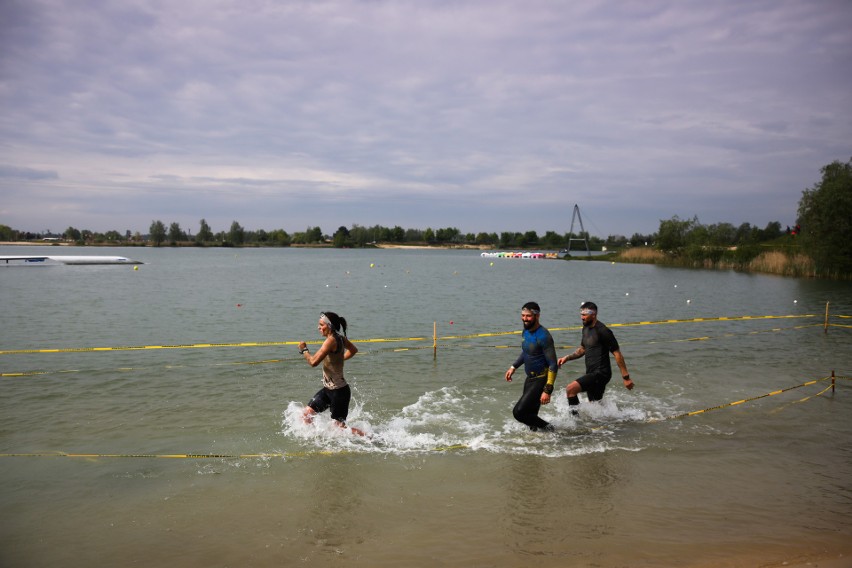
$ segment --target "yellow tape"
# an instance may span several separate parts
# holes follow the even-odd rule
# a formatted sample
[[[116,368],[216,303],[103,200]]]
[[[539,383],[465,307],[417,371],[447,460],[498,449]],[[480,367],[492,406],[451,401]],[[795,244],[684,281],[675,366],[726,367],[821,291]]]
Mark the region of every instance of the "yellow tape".
[[[137,458],[160,459],[262,459],[341,455],[356,453],[352,451],[333,451],[318,450],[314,451],[273,453],[245,454],[217,454],[191,453],[169,454],[122,454],[88,453],[68,453],[62,452],[46,453],[0,453],[0,457],[51,457],[84,458],[90,459],[101,458]],[[439,446],[423,451],[434,452],[446,452],[467,449],[467,444],[452,444],[445,446]]]
[[[660,419],[650,419],[646,422],[652,423],[692,416],[719,409],[740,405],[749,402],[768,397],[773,396],[796,389],[815,384],[819,382],[832,379],[833,377],[829,376],[819,379],[813,380],[794,386],[789,387],[753,397],[723,404],[709,408],[684,413]],[[840,377],[834,377],[835,379]]]
[[[771,332],[778,332],[791,329],[802,329],[810,327],[822,326],[822,323],[811,323],[783,328],[774,328],[767,330],[760,330],[745,332],[740,334],[728,333],[718,336],[706,336],[676,339],[655,340],[644,342],[621,342],[621,346],[635,345],[705,341],[722,338],[736,337],[740,335],[753,335]],[[271,359],[256,361],[242,361],[219,363],[215,363],[208,366],[239,366],[282,363],[302,360],[302,358],[294,356],[289,358]],[[14,378],[66,373],[77,373],[82,371],[78,369],[70,370],[44,371],[25,371],[0,373],[0,378]],[[401,352],[421,350],[432,348],[431,344],[407,347],[392,347],[369,350],[363,349],[359,352],[369,354],[387,352]],[[483,347],[501,349],[515,349],[516,345],[462,345],[463,348]],[[147,367],[126,367],[117,369],[119,371],[126,372],[141,370]],[[438,345],[443,348],[456,348],[460,346],[447,343],[442,343]],[[163,368],[170,369],[186,368],[185,365],[168,365]],[[561,349],[573,349],[577,345],[559,345]],[[508,332],[504,334],[483,334],[486,335],[500,335],[515,334],[519,332]]]
[[[280,342],[205,343],[164,345],[64,348],[32,349],[0,350],[0,355],[63,353],[94,352],[129,351],[137,350],[186,349],[237,347],[263,347],[293,345],[299,345],[297,341],[284,341]],[[805,315],[761,316],[748,316],[705,318],[679,319],[608,324],[609,327],[619,327],[719,321],[732,321],[801,318],[817,317],[812,314]],[[496,332],[477,334],[444,336],[437,338],[443,340],[454,339],[492,337],[508,335],[518,335],[522,331],[516,331]],[[413,337],[401,338],[384,338],[358,339],[355,343],[378,343],[412,341],[423,341],[433,338],[423,337]],[[563,331],[580,329],[580,325],[571,327],[549,328],[551,331]],[[308,344],[318,344],[322,341],[309,341]]]

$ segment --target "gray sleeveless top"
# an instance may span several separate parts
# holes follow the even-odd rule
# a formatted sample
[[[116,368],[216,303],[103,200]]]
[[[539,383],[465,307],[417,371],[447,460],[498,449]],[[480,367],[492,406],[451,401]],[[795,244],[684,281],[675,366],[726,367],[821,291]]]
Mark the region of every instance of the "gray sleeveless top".
[[[344,360],[343,358],[345,350],[343,339],[339,335],[335,334],[335,338],[337,341],[337,348],[326,356],[323,361],[323,386],[330,390],[334,390],[342,388],[347,384],[343,374]]]

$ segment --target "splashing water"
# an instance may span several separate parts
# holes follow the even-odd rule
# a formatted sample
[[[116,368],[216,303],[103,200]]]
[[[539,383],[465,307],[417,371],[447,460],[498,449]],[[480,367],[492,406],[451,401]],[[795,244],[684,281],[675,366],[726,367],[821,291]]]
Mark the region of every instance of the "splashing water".
[[[302,417],[304,404],[291,402],[283,413],[281,434],[298,441],[311,450],[325,452],[394,453],[421,453],[447,450],[484,451],[493,453],[557,457],[603,452],[617,449],[633,451],[639,450],[649,443],[647,434],[640,439],[629,432],[652,418],[659,418],[671,412],[663,406],[661,401],[647,395],[632,396],[629,402],[620,404],[614,395],[598,403],[582,402],[578,416],[572,415],[564,397],[556,396],[552,404],[543,408],[540,414],[557,428],[555,433],[532,432],[511,417],[511,408],[500,414],[482,410],[482,394],[451,386],[423,393],[416,401],[387,418],[365,410],[365,401],[354,397],[347,424],[366,432],[366,437],[355,435],[351,430],[340,428],[326,412],[315,415],[312,423],[305,423]]]

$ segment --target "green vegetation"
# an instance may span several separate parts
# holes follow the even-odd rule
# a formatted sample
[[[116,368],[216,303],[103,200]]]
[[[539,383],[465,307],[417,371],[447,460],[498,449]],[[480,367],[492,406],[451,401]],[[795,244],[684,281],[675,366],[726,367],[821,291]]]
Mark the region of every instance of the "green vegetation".
[[[771,222],[763,229],[744,223],[738,227],[725,223],[709,225],[702,224],[697,217],[690,220],[682,220],[676,216],[667,220],[661,220],[660,227],[651,247],[633,247],[622,250],[618,260],[626,262],[649,262],[690,267],[747,269],[753,260],[768,250],[779,250],[798,251],[799,245],[795,230],[782,231],[780,222]]]
[[[233,221],[229,230],[214,233],[205,219],[200,219],[198,233],[194,236],[174,221],[168,227],[160,220],[153,220],[146,235],[126,231],[123,235],[116,231],[100,233],[68,227],[62,234],[44,233],[23,233],[0,224],[0,241],[39,241],[49,238],[61,237],[64,241],[80,245],[165,246],[216,246],[223,247],[250,246],[254,247],[329,246],[340,248],[362,248],[382,244],[473,247],[517,249],[540,249],[559,250],[565,247],[570,238],[587,238],[593,251],[604,246],[615,247],[623,246],[629,242],[625,237],[617,236],[605,240],[584,233],[562,235],[549,231],[541,238],[536,231],[516,232],[465,234],[453,227],[434,229],[407,229],[397,226],[391,228],[382,226],[364,227],[356,224],[349,228],[341,226],[329,237],[318,227],[309,227],[303,232],[289,233],[283,229],[250,231],[243,228],[237,221]],[[648,240],[651,236],[634,235],[634,240]]]
[[[836,161],[821,168],[822,180],[809,189],[805,190],[799,203],[797,225],[782,232],[780,223],[772,222],[763,229],[752,227],[746,223],[737,228],[725,223],[707,226],[700,223],[697,218],[682,220],[677,217],[661,221],[653,248],[623,250],[616,258],[623,262],[638,262],[693,267],[744,270],[784,275],[847,279],[852,277],[852,159],[846,163]]]
[[[821,275],[835,277],[852,275],[852,157],[846,164],[836,161],[822,167],[822,180],[809,189],[804,191],[798,208],[799,222],[802,228],[801,234],[802,248],[814,260],[816,272]]]

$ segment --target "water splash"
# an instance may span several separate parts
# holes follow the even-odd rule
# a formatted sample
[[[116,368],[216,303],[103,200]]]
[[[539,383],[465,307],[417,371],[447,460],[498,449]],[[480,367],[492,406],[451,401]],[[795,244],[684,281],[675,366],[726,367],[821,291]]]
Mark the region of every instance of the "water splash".
[[[552,404],[542,408],[541,416],[556,427],[555,433],[532,432],[512,418],[510,405],[502,413],[486,410],[493,405],[482,405],[482,398],[490,396],[493,392],[449,386],[423,393],[411,404],[388,416],[365,410],[365,400],[353,399],[347,424],[367,432],[366,438],[339,427],[326,412],[315,416],[312,423],[305,423],[302,418],[304,405],[292,401],[282,414],[282,434],[312,451],[399,454],[435,452],[450,449],[462,451],[483,451],[503,454],[538,455],[549,457],[573,456],[617,450],[638,451],[652,443],[653,435],[636,436],[628,431],[648,421],[672,413],[661,401],[649,395],[630,395],[623,400],[614,395],[594,404],[583,400],[576,416],[572,414],[564,397],[556,396]]]

